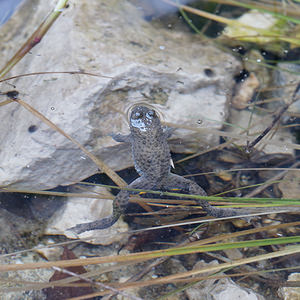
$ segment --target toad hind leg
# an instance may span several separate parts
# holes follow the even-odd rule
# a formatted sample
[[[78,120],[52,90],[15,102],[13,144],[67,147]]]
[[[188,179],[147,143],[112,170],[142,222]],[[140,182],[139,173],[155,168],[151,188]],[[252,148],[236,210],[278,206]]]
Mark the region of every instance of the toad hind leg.
[[[109,216],[102,219],[87,223],[82,223],[68,229],[68,230],[72,231],[77,234],[80,234],[87,231],[99,229],[103,229],[107,228],[111,226],[118,220],[122,213],[122,210],[118,204],[114,201],[113,206],[113,211],[112,215]]]
[[[86,231],[101,229],[105,229],[110,227],[114,224],[125,211],[127,207],[130,195],[138,193],[138,192],[133,191],[121,190],[117,195],[113,202],[113,211],[111,215],[102,219],[87,223],[78,224],[68,230],[75,232],[74,233],[78,234],[82,233]],[[143,177],[139,177],[130,184],[129,183],[128,188],[139,189],[152,189],[154,185]]]
[[[162,187],[167,190],[174,189],[181,189],[186,191],[190,194],[205,196],[207,195],[205,191],[197,184],[194,181],[190,180],[178,175],[170,173],[167,179],[163,182],[163,186]],[[199,205],[209,214],[207,215],[213,216],[218,218],[234,216],[238,215],[238,212],[236,210],[227,208],[218,208],[211,205],[205,200],[201,199],[193,199],[198,202],[196,203]]]

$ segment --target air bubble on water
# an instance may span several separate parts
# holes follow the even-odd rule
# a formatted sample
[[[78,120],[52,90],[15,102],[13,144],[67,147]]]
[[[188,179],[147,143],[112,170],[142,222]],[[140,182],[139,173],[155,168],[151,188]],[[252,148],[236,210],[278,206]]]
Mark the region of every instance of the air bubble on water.
[[[51,107],[51,110],[55,110],[55,107]]]
[[[242,193],[240,192],[236,192],[236,197],[242,197]]]
[[[197,119],[197,124],[201,125],[203,122],[200,118],[198,121]]]
[[[20,259],[19,258],[15,260],[15,263],[18,264],[23,264],[24,262]]]
[[[48,238],[47,241],[48,244],[54,244],[55,242],[52,238]]]

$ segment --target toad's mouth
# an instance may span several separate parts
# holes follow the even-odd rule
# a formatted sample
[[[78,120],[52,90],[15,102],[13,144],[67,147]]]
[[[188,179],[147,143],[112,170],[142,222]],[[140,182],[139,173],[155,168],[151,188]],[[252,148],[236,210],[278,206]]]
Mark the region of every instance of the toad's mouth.
[[[138,129],[143,132],[144,132],[148,131],[151,124],[151,121],[149,120],[139,119],[135,119],[131,118],[130,122],[133,128],[134,127]]]

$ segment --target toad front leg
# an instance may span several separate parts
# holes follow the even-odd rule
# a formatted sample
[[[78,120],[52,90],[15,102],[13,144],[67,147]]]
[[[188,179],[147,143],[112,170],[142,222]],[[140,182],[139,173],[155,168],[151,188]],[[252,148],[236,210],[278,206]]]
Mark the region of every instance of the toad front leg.
[[[117,142],[131,143],[130,136],[130,134],[126,135],[117,134],[111,133],[112,134],[108,134]]]
[[[100,220],[97,220],[93,222],[79,224],[69,229],[77,234],[84,233],[82,232],[93,230],[101,229],[105,229],[111,227],[119,218],[125,211],[128,205],[129,197],[131,194],[135,194],[139,192],[125,190],[121,190],[117,195],[113,202],[113,211],[111,215],[107,217]],[[152,181],[147,179],[142,176],[138,178],[128,185],[128,188],[137,189],[151,189],[155,186]]]

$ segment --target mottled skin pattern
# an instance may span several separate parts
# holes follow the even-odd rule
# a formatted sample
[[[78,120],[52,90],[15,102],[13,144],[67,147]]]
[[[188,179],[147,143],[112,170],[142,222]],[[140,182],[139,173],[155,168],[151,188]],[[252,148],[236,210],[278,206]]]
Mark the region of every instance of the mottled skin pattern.
[[[180,189],[191,194],[201,195],[205,196],[206,192],[198,185],[194,182],[190,180],[174,174],[170,173],[170,162],[171,158],[169,146],[167,140],[170,135],[170,130],[164,129],[161,125],[159,118],[153,109],[143,106],[137,106],[132,109],[130,120],[130,134],[125,136],[121,135],[113,135],[114,139],[119,142],[124,142],[131,143],[132,149],[132,153],[136,171],[141,176],[128,185],[129,188],[150,190],[164,190]],[[112,215],[100,220],[88,223],[79,224],[69,229],[78,234],[89,230],[104,229],[113,225],[125,211],[128,204],[130,194],[136,193],[132,191],[121,190],[117,195],[113,203],[113,211]],[[205,200],[194,200],[210,215],[216,217],[225,217],[237,215],[236,211],[232,209],[225,209],[213,207]]]

